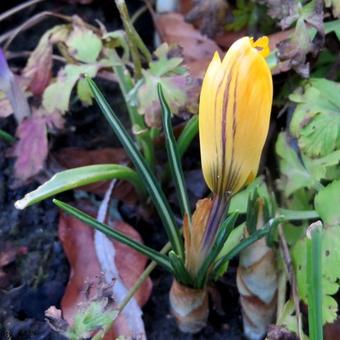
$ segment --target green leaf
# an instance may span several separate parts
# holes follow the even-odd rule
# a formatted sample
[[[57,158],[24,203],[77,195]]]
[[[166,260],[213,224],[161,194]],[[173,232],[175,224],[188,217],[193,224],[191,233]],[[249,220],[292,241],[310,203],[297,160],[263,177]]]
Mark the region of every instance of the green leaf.
[[[168,255],[173,271],[174,276],[178,282],[180,282],[184,285],[188,286],[192,286],[193,282],[193,281],[190,275],[186,269],[182,259],[180,259],[178,255],[176,255],[174,251],[171,250]]]
[[[90,337],[92,339],[96,339],[92,336],[95,332],[96,336],[102,336],[97,339],[102,339],[104,336],[108,328],[112,323],[118,316],[118,311],[112,308],[108,308],[106,299],[102,297],[102,300],[92,301],[88,304],[84,304],[77,307],[73,323],[67,329],[64,335],[71,340],[85,339]]]
[[[340,180],[336,180],[328,185],[328,186],[320,190],[316,196],[314,202],[315,208],[320,215],[325,224],[330,225],[340,225],[340,212],[339,208],[340,190]]]
[[[282,326],[286,328],[292,332],[298,333],[298,331],[296,315],[293,315],[295,310],[294,302],[293,299],[289,299],[285,304],[280,312],[280,316],[279,314],[276,324],[279,326]],[[303,332],[301,340],[309,340],[309,339]]]
[[[149,67],[152,74],[156,76],[162,76],[170,73],[175,74],[181,74],[185,72],[185,69],[181,65],[183,61],[183,58],[175,57],[169,57],[171,49],[167,43],[164,43],[156,49],[154,53],[158,59],[153,61],[149,63]]]
[[[65,191],[100,181],[116,179],[126,180],[130,181],[141,195],[143,195],[144,187],[137,173],[129,167],[117,164],[102,164],[98,165],[91,165],[62,171],[56,174],[49,180],[40,186],[35,190],[25,195],[23,199],[16,201],[15,206],[18,209],[23,209],[31,205],[58,194]]]
[[[98,230],[102,232],[106,235],[113,238],[118,241],[132,248],[142,254],[148,257],[171,272],[172,270],[168,258],[164,255],[130,238],[124,234],[118,231],[113,229],[109,226],[96,220],[96,219],[85,213],[75,208],[70,205],[56,199],[53,199],[53,203],[66,212],[72,216],[78,219],[87,224],[94,229]]]
[[[82,75],[86,75],[93,78],[96,74],[98,69],[98,65],[66,65],[66,67],[60,70],[58,74],[56,82],[49,85],[44,92],[43,97],[43,105],[45,109],[49,112],[53,112],[56,110],[62,113],[64,113],[68,110],[71,93],[76,83]]]
[[[218,260],[215,263],[214,267],[212,271],[212,276],[216,279],[221,275],[222,269],[225,265],[225,262],[229,261],[234,257],[238,255],[241,251],[249,246],[261,238],[268,235],[272,230],[274,228],[282,221],[282,217],[278,217],[272,219],[264,225],[264,227],[255,231],[252,235],[244,239],[222,257],[219,256]]]
[[[267,188],[262,177],[257,177],[249,186],[243,190],[237,193],[236,195],[232,196],[228,211],[231,212],[238,211],[243,214],[247,212],[248,199],[249,195],[253,194],[254,190],[257,190],[260,196],[263,197],[269,197],[269,193]]]
[[[328,34],[332,32],[334,32],[340,42],[340,20],[332,20],[334,21],[329,21],[324,23],[325,27],[325,33]]]
[[[117,31],[110,32],[103,34],[103,40],[105,40],[105,46],[111,48],[116,49],[119,47],[121,47],[123,51],[122,61],[125,63],[129,62],[130,55],[130,51],[129,49],[127,36],[126,32],[123,30],[115,30]]]
[[[340,226],[334,226],[332,227],[328,227],[323,230],[322,241],[322,286],[323,290],[322,294],[323,318],[323,323],[327,322],[331,323],[336,319],[338,307],[336,302],[332,296],[337,292],[339,287],[340,271],[339,261],[340,255]],[[296,243],[292,250],[292,257],[294,266],[296,273],[298,293],[302,300],[307,303],[308,290],[307,267],[307,253],[306,238],[303,238]]]
[[[188,148],[191,144],[192,140],[195,138],[198,133],[198,115],[193,115],[186,123],[186,124],[177,140],[177,146],[180,158],[182,158],[183,155]]]
[[[227,240],[224,244],[223,247],[218,255],[216,259],[216,263],[217,262],[228,253],[238,244],[239,244],[244,237],[245,223],[243,223],[235,228],[231,233]],[[220,277],[227,271],[229,263],[229,261],[225,261],[224,263],[216,274],[217,275],[213,278],[216,280]]]
[[[304,187],[311,188],[315,186],[317,181],[313,177],[302,162],[302,159],[300,158],[295,150],[288,142],[288,136],[284,133],[280,133],[276,145],[276,153],[280,158],[279,162],[281,174],[280,187],[287,197],[297,190]]]
[[[99,106],[109,123],[117,137],[119,139],[144,182],[154,204],[161,218],[171,244],[173,249],[180,258],[184,259],[184,249],[183,242],[178,229],[176,225],[174,216],[167,200],[155,176],[151,171],[145,160],[135,145],[132,139],[116,115],[113,111],[100,91],[92,79],[86,78]]]
[[[100,38],[90,30],[82,26],[75,26],[66,43],[69,49],[70,54],[76,59],[82,62],[87,63],[92,63],[96,62],[102,48],[102,43]]]
[[[325,156],[340,147],[340,97],[339,99],[340,84],[324,79],[313,78],[309,80],[304,87],[303,94],[296,92],[291,95],[290,99],[297,104],[290,126],[291,131],[298,140],[299,145],[303,153],[310,157],[320,157]]]
[[[156,76],[147,70],[142,70],[144,82],[138,90],[138,94],[139,110],[140,114],[144,115],[146,124],[150,127],[161,127],[161,110],[158,98],[157,89],[157,84],[160,83],[164,89],[165,96],[168,98],[169,103],[171,106],[174,114],[178,114],[180,108],[185,106],[187,100],[187,96],[184,87],[187,82],[185,76],[179,75],[163,77]]]
[[[184,107],[188,111],[194,113],[197,111],[197,104],[199,85],[190,75],[187,69],[181,66],[183,59],[176,57],[170,57],[169,48],[165,43],[156,50],[155,55],[159,58],[149,63],[149,68],[143,71],[142,83],[138,84],[137,97],[138,107],[140,114],[144,115],[146,124],[150,127],[159,128],[161,125],[161,107],[158,99],[157,84],[161,84],[163,89],[164,94],[172,110],[172,114],[178,114]]]
[[[90,89],[86,80],[87,79],[80,79],[77,83],[77,95],[84,105],[88,105],[86,106],[92,105],[93,102],[92,97],[93,99],[92,93]]]
[[[291,221],[296,220],[294,221],[300,220],[315,219],[320,217],[318,213],[314,210],[291,210],[282,208],[278,211],[280,211],[280,215],[283,215],[286,221],[291,220]]]
[[[110,61],[114,72],[117,77],[118,83],[124,98],[128,111],[131,124],[135,132],[135,138],[139,146],[143,150],[143,154],[150,167],[153,168],[154,164],[154,150],[152,142],[150,136],[150,131],[146,127],[143,116],[141,116],[137,110],[136,104],[132,102],[130,93],[133,91],[133,81],[128,71],[125,67],[120,58],[115,50],[108,50],[108,56]]]
[[[226,220],[220,226],[218,231],[212,248],[202,264],[198,272],[196,280],[196,288],[202,288],[206,284],[208,277],[209,269],[220,253],[230,235],[234,228],[237,219],[239,214],[238,212],[233,212],[235,213],[230,214]]]
[[[7,142],[8,143],[12,144],[15,143],[16,140],[12,135],[1,129],[0,130],[0,138]]]
[[[184,176],[176,141],[172,128],[171,117],[171,112],[169,107],[164,96],[162,86],[158,83],[158,94],[162,109],[163,113],[163,125],[165,134],[165,138],[167,153],[173,180],[175,184],[178,199],[183,218],[186,214],[191,224],[191,210],[185,183]]]

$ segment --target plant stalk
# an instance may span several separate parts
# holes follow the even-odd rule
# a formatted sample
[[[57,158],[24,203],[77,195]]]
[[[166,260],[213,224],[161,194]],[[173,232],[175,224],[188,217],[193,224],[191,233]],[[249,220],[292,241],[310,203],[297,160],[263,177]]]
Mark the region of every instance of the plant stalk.
[[[322,301],[322,262],[321,258],[322,248],[322,224],[320,220],[312,224],[311,224],[306,233],[307,237],[307,269],[308,291],[308,313],[309,335],[311,340],[323,340],[323,334]]]

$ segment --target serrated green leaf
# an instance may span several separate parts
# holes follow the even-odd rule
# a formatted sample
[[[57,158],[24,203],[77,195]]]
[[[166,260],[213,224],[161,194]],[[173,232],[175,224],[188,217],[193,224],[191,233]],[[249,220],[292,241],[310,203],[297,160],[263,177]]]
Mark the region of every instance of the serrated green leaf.
[[[160,76],[169,75],[169,73],[176,74],[182,74],[186,70],[181,66],[180,66],[183,61],[183,59],[179,57],[167,57],[171,49],[166,42],[164,43],[156,49],[154,53],[158,59],[149,63],[150,72],[155,76],[162,77]]]
[[[75,26],[75,27],[71,34],[66,43],[69,49],[69,53],[76,59],[82,62],[87,63],[92,63],[96,62],[102,48],[102,43],[100,38],[90,30],[82,26]]]
[[[293,93],[289,98],[294,102],[298,103],[295,110],[290,126],[291,133],[298,139],[299,146],[303,153],[310,157],[325,156],[340,147],[340,97],[339,99],[340,84],[324,79],[313,78],[309,80],[305,85],[302,94],[297,92]]]
[[[161,77],[153,75],[150,71],[143,71],[144,84],[139,88],[138,93],[139,110],[141,114],[145,116],[145,120],[148,126],[153,127],[161,127],[161,111],[157,93],[157,84],[161,84],[164,90],[164,94],[168,99],[169,104],[172,108],[173,113],[176,114],[179,112],[179,108],[183,107],[186,104],[187,98],[184,88],[186,84],[186,76],[177,75],[168,77]]]
[[[66,65],[65,69],[60,69],[56,82],[49,85],[44,92],[43,97],[43,105],[45,109],[49,112],[53,112],[56,110],[62,113],[64,113],[68,110],[70,98],[72,90],[79,78],[83,75],[88,75],[89,77],[93,77],[97,74],[98,66],[96,65]]]
[[[304,165],[302,164],[301,160],[296,152],[288,142],[287,137],[285,133],[281,133],[278,138],[276,145],[276,152],[280,158],[280,170],[282,175],[280,186],[286,196],[290,195],[295,191],[301,188],[305,187],[309,188],[314,186],[315,181]]]
[[[302,129],[300,133],[299,145],[304,152],[308,155],[312,157],[322,155],[326,155],[330,153],[337,147],[338,141],[338,136],[340,132],[340,114],[330,114],[328,115],[320,113],[315,116],[313,120]]]
[[[315,208],[320,215],[323,221],[328,225],[340,225],[340,212],[339,208],[340,196],[340,180],[336,180],[324,188],[319,191],[314,200]]]
[[[84,105],[92,105],[93,102],[92,97],[93,99],[92,93],[85,79],[80,79],[77,83],[77,95]]]
[[[144,115],[145,121],[148,126],[158,128],[161,126],[161,110],[157,93],[157,84],[161,84],[163,89],[164,94],[172,110],[172,114],[178,114],[184,107],[190,112],[197,112],[198,88],[199,90],[198,82],[191,77],[187,69],[182,66],[183,59],[176,57],[169,57],[169,48],[167,44],[163,44],[154,52],[158,59],[149,63],[149,68],[142,71],[143,75],[142,82],[139,84],[136,92],[139,111],[140,114]]]

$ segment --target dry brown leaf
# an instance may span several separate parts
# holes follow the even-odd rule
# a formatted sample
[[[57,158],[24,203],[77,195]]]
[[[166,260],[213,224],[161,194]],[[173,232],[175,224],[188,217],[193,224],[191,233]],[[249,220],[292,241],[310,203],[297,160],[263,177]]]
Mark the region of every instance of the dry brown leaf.
[[[241,31],[236,31],[238,32],[230,31],[222,31],[218,32],[214,38],[214,39],[219,46],[226,50],[237,40],[247,35],[248,35],[245,29]]]
[[[96,254],[94,243],[94,231],[89,227],[75,218],[61,213],[59,224],[59,237],[63,245],[67,257],[70,263],[71,269],[70,279],[61,303],[64,318],[71,324],[74,316],[80,305],[93,295],[103,275]],[[147,262],[146,258],[130,248],[115,241],[113,241],[116,251],[116,264],[122,279],[127,288],[131,287],[139,277],[143,271]],[[136,293],[135,298],[140,306],[143,306],[147,301],[151,293],[152,284],[150,279],[147,279],[140,289]],[[137,241],[142,242],[141,238],[137,232],[132,227],[125,223],[120,221],[115,221],[115,228]],[[113,339],[119,335],[123,335],[126,328],[125,320],[120,315],[113,325],[113,334],[107,336],[108,339]],[[89,205],[83,202],[82,207]],[[83,293],[87,290],[87,294]]]
[[[225,22],[228,6],[227,2],[223,0],[197,0],[193,2],[193,6],[191,10],[187,13],[185,17],[186,21],[190,22],[197,25],[200,29],[201,32],[209,37],[213,37],[220,28],[222,28]]]
[[[222,56],[222,51],[214,41],[204,36],[190,24],[185,22],[183,15],[176,13],[166,13],[168,14],[156,15],[154,19],[156,27],[162,41],[166,42],[170,45],[175,44],[179,45],[182,49],[183,58],[185,63],[188,67],[192,75],[197,78],[203,78],[204,73],[207,65],[211,60],[215,51],[218,51]]]
[[[340,317],[338,317],[333,324],[326,324],[324,327],[324,339],[327,340],[337,340],[339,339],[340,329]]]

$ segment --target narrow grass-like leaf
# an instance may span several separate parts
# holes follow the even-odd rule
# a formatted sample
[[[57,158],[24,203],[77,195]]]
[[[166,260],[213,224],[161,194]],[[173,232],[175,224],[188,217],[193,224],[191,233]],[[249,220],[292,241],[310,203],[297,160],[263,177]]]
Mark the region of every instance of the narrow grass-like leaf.
[[[184,264],[182,260],[171,250],[168,255],[169,257],[170,262],[173,269],[174,276],[176,280],[184,285],[188,286],[192,286],[193,281],[190,275],[186,269]]]
[[[1,129],[0,130],[0,138],[7,142],[8,143],[12,144],[15,143],[16,140],[12,135]]]
[[[225,262],[229,261],[243,250],[258,240],[265,236],[269,234],[272,229],[282,222],[282,216],[274,218],[267,222],[264,227],[256,231],[251,235],[243,240],[228,253],[218,260],[215,264],[212,273],[213,278],[219,277],[220,270],[222,269]]]
[[[216,259],[223,247],[233,229],[239,214],[238,212],[233,212],[221,225],[217,234],[216,239],[212,248],[209,254],[204,261],[197,275],[195,286],[197,288],[202,288],[206,283],[209,269],[212,264]]]
[[[192,141],[198,133],[198,115],[194,115],[186,124],[179,137],[177,141],[177,146],[180,159],[181,158],[190,145]]]
[[[56,174],[49,180],[40,186],[35,190],[25,195],[24,198],[15,202],[15,207],[18,209],[23,209],[33,204],[65,191],[79,187],[99,181],[117,179],[126,180],[132,183],[138,192],[143,196],[145,195],[144,186],[136,172],[129,167],[117,164],[101,164],[97,165],[93,165],[75,168],[62,171]]]
[[[148,257],[171,272],[172,272],[172,268],[167,257],[151,248],[148,247],[128,237],[122,233],[118,231],[113,229],[109,226],[96,220],[96,219],[74,207],[66,203],[56,199],[53,199],[53,203],[66,212],[72,216],[78,219],[87,224],[91,227],[102,232],[106,235],[113,238],[118,241],[132,248],[142,254]]]
[[[131,124],[135,130],[137,128],[137,133],[135,136],[137,142],[142,149],[143,150],[143,154],[150,167],[153,167],[155,162],[154,155],[154,147],[150,135],[150,130],[148,130],[145,124],[143,116],[139,114],[135,105],[132,105],[129,98],[129,92],[133,89],[134,85],[131,77],[123,65],[124,65],[115,50],[110,50],[109,55],[111,61],[113,65],[113,69],[116,76],[127,107]]]
[[[249,235],[253,234],[256,230],[257,221],[259,208],[259,204],[260,202],[258,201],[259,197],[258,191],[256,187],[253,192],[249,194],[247,207],[246,220],[246,224]]]
[[[318,221],[309,226],[306,233],[307,237],[307,264],[308,310],[309,336],[311,340],[323,340],[323,334],[322,301],[322,261],[321,257],[322,251],[322,223]]]
[[[139,151],[136,147],[132,139],[127,131],[109,105],[103,95],[97,87],[93,80],[89,78],[86,78],[94,96],[102,112],[112,128],[117,137],[123,145],[126,152],[127,152],[144,182],[146,187],[161,218],[171,244],[174,251],[183,259],[184,257],[184,249],[183,242],[178,229],[176,225],[174,216],[163,192],[157,180]]]
[[[320,218],[320,217],[317,211],[313,210],[292,210],[280,208],[279,210],[280,214],[284,216],[285,220],[300,220],[315,219]]]
[[[171,121],[171,112],[168,104],[164,96],[164,93],[161,84],[158,84],[157,87],[158,94],[163,114],[163,126],[165,134],[165,138],[167,153],[173,180],[175,184],[177,194],[183,218],[186,214],[191,224],[191,210],[185,183],[184,178],[183,170],[181,164],[180,158],[178,153],[176,140],[173,131]]]

